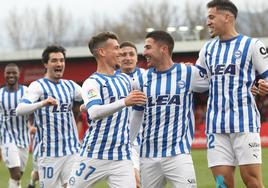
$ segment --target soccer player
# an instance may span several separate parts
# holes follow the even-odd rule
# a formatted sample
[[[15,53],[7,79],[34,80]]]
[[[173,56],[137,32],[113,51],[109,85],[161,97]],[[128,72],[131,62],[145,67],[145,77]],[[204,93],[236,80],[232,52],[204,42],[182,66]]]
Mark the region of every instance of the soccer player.
[[[82,100],[81,93],[81,87],[72,81],[68,80],[62,79],[65,67],[65,51],[64,47],[52,45],[47,47],[42,54],[42,61],[46,70],[45,77],[35,81],[30,84],[28,93],[24,96],[22,101],[17,107],[16,112],[20,115],[34,112],[34,117],[35,125],[37,128],[37,135],[40,140],[38,144],[38,155],[37,159],[40,187],[56,187],[59,185],[66,187],[69,175],[78,150],[78,136],[72,110],[73,102]]]
[[[108,182],[109,187],[116,188],[136,188],[134,169],[131,160],[128,122],[130,109],[126,107],[138,104],[142,105],[147,101],[143,92],[135,90],[132,91],[132,80],[125,74],[114,74],[115,70],[120,64],[120,50],[117,36],[109,32],[103,32],[92,37],[88,45],[90,50],[97,62],[97,71],[93,74],[83,83],[82,90],[82,94],[89,118],[89,129],[85,137],[81,148],[80,157],[74,165],[69,181],[69,186],[73,188],[87,187],[91,187],[98,181],[105,178]]]
[[[9,188],[14,188],[21,187],[20,180],[22,176],[28,157],[28,148],[29,142],[27,122],[28,122],[28,116],[16,116],[15,110],[25,92],[27,91],[27,87],[19,84],[18,82],[19,76],[19,68],[15,63],[7,64],[4,70],[4,74],[6,85],[0,89],[0,115],[1,123],[0,128],[2,140],[1,147],[2,154],[3,160],[9,170],[10,175],[9,184]]]
[[[156,188],[164,187],[166,180],[170,182],[173,187],[197,187],[195,173],[190,151],[194,133],[193,91],[206,91],[208,87],[206,80],[199,75],[199,71],[196,67],[188,65],[173,63],[172,56],[174,45],[174,41],[170,34],[164,31],[154,31],[146,35],[144,50],[144,54],[149,68],[142,76],[142,80],[140,86],[141,90],[144,91],[148,99],[144,111],[140,106],[134,110],[132,119],[130,125],[131,140],[135,137],[136,131],[132,129],[142,122],[142,135],[140,155],[141,181],[141,187],[148,188],[152,187]]]
[[[263,187],[261,168],[262,158],[261,154],[260,127],[260,116],[253,96],[250,90],[258,73],[267,83],[268,79],[268,56],[265,46],[260,40],[239,34],[235,29],[235,25],[238,9],[230,0],[212,0],[207,5],[208,10],[207,23],[211,37],[214,39],[205,44],[200,52],[197,66],[207,75],[210,84],[207,108],[206,126],[207,142],[207,151],[208,165],[211,169],[218,186],[231,188],[234,187],[234,177],[235,165],[239,166],[242,179],[244,183],[247,187]]]
[[[136,45],[131,42],[127,41],[125,41],[120,44],[121,54],[121,67],[116,72],[116,74],[120,73],[124,73],[131,77],[133,80],[140,81],[142,77],[141,77],[145,70],[141,68],[137,67],[138,57]],[[135,172],[135,175],[137,188],[140,187],[140,162],[139,158],[140,148],[140,134],[138,134],[137,139],[134,140],[132,150],[132,160]]]

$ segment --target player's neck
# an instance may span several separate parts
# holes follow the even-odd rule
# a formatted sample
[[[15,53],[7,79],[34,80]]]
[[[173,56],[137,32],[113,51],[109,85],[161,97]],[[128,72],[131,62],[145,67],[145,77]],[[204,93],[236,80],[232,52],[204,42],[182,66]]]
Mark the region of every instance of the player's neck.
[[[60,81],[60,79],[51,77],[51,76],[46,75],[45,78],[46,78],[50,81],[55,83],[59,83]]]
[[[168,60],[164,60],[163,62],[159,62],[157,67],[155,67],[156,71],[162,72],[170,69],[174,64],[174,63],[170,57]]]
[[[7,83],[6,88],[9,92],[13,92],[18,90],[19,86],[19,84],[17,83],[13,85],[8,84]]]
[[[231,30],[219,36],[220,40],[223,41],[229,40],[239,35],[239,33],[234,29]]]
[[[135,67],[132,69],[128,68],[130,69],[121,69],[121,72],[126,74],[130,74],[134,72],[136,67]]]
[[[102,74],[111,76],[115,74],[114,73],[115,69],[111,67],[107,68],[108,67],[104,67],[98,66],[97,71],[95,72]]]

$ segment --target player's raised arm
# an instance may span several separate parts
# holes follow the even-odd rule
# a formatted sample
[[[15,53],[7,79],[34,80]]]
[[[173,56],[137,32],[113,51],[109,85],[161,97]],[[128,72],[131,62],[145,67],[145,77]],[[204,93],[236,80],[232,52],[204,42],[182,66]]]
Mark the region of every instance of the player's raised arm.
[[[95,120],[102,119],[118,111],[127,106],[141,105],[145,104],[146,100],[145,94],[139,91],[133,91],[125,98],[120,99],[108,104],[102,104],[102,102],[100,98],[100,92],[96,83],[92,80],[88,80],[83,84],[82,89],[82,96],[87,110],[89,114],[90,119]]]
[[[37,82],[33,82],[29,87],[28,91],[23,98],[21,102],[17,107],[16,110],[16,114],[19,115],[31,114],[32,113],[36,110],[45,106],[53,106],[57,105],[57,100],[50,96],[48,96],[48,98],[38,102],[36,102],[40,96],[41,91],[40,84],[39,86]]]

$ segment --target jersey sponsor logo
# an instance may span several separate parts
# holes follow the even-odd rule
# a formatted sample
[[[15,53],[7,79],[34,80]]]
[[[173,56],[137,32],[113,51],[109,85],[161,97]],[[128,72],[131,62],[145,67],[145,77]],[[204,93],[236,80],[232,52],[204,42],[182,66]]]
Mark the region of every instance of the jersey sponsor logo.
[[[4,116],[16,116],[16,109],[8,109],[10,110],[6,110],[2,111],[4,112]]]
[[[157,106],[174,105],[180,105],[180,95],[177,94],[172,96],[168,95],[158,95],[156,99],[154,101],[154,98],[150,96],[149,98],[148,96],[148,100],[147,105],[149,107]]]
[[[97,92],[98,94],[97,90],[93,89],[91,89],[87,92],[89,93],[87,94],[89,99],[90,99],[97,96]]]
[[[225,64],[220,64],[216,65],[214,68],[214,66],[210,66],[209,70],[210,70],[211,75],[217,75],[215,76],[219,75],[228,74],[235,75],[236,71],[236,67],[235,64],[230,64],[226,66]]]
[[[68,103],[61,103],[60,105],[54,106],[53,107],[52,112],[55,113],[61,113],[68,112],[72,110],[72,105]]]
[[[235,50],[234,57],[236,59],[237,59],[241,58],[242,54],[243,53],[239,50],[237,50],[236,52]]]
[[[178,87],[181,89],[185,88],[186,84],[185,81],[181,80],[179,81],[178,82]]]
[[[267,54],[267,50],[263,47],[260,48],[260,52],[262,55],[266,55]]]

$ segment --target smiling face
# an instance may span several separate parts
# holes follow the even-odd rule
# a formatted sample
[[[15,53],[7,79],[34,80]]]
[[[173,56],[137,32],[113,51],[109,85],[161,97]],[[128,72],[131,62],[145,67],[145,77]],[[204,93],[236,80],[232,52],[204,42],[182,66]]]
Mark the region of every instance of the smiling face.
[[[13,86],[17,84],[18,83],[19,75],[19,68],[16,66],[7,66],[4,71],[4,77],[7,85],[9,86]]]
[[[138,59],[137,61],[137,53],[135,49],[135,48],[128,46],[126,46],[121,48],[121,68],[122,72],[127,73],[131,73],[135,70]]]
[[[147,65],[150,69],[152,67],[157,68],[162,59],[162,46],[158,42],[151,38],[147,38],[145,41],[144,51],[143,54],[146,59],[147,63]]]
[[[120,50],[118,41],[114,39],[108,39],[106,42],[105,46],[103,47],[104,53],[104,57],[106,61],[109,65],[110,66],[114,68],[112,69],[118,70],[116,69],[120,68]]]
[[[218,11],[216,7],[212,8],[210,8],[208,9],[207,24],[210,35],[213,38],[217,36],[220,36],[224,34],[225,33],[226,15],[227,17],[226,11],[219,10]]]
[[[47,63],[44,64],[45,68],[47,69],[47,73],[46,74],[49,80],[56,82],[58,82],[63,76],[64,71],[65,67],[65,59],[63,53],[59,52],[53,52],[49,54],[49,58]]]

